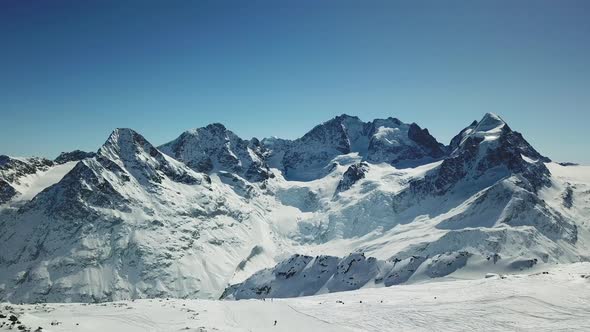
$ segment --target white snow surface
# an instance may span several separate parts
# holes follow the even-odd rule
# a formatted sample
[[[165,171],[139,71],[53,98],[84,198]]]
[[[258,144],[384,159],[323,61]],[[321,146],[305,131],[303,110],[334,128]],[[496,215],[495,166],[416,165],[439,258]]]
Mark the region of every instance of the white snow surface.
[[[6,315],[15,314],[23,326],[33,329],[40,327],[49,332],[122,331],[303,331],[589,331],[590,324],[590,263],[578,263],[570,265],[556,265],[530,273],[511,275],[489,274],[473,280],[447,279],[443,281],[337,293],[289,299],[228,301],[161,299],[126,301],[97,304],[47,304],[25,305],[1,304],[0,311]],[[0,330],[9,330],[5,324]],[[6,317],[0,322],[8,322]]]

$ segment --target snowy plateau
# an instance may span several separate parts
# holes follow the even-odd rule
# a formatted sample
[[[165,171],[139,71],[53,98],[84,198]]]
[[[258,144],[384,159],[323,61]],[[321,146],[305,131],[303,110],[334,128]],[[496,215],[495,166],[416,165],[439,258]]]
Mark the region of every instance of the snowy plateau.
[[[0,329],[39,331],[291,331],[306,329],[311,331],[590,330],[590,166],[556,162],[540,153],[498,115],[489,113],[465,127],[447,144],[440,143],[426,129],[391,118],[365,121],[344,114],[318,125],[298,139],[242,139],[219,123],[189,130],[170,142],[156,147],[132,129],[115,129],[97,152],[72,151],[53,159],[0,156]]]

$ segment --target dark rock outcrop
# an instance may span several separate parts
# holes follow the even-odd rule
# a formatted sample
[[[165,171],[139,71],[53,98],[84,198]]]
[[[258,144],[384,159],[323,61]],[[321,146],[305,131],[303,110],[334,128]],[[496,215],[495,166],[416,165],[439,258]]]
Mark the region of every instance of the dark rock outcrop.
[[[79,150],[73,150],[75,151],[67,152],[62,152],[58,157],[54,159],[54,162],[58,164],[63,164],[67,162],[78,161],[88,158],[93,158],[96,154],[93,152],[87,152]]]
[[[361,179],[365,177],[365,175],[368,170],[368,163],[362,162],[357,164],[351,165],[344,173],[337,187],[335,194],[345,191],[349,189],[357,182]]]

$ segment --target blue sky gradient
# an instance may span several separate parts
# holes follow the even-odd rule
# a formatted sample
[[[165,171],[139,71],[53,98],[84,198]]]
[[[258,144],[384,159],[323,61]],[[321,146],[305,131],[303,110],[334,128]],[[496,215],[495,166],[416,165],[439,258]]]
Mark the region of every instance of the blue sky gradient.
[[[521,132],[538,151],[554,159],[590,163],[590,1],[311,1],[59,1],[6,0],[0,2],[0,154],[55,156],[60,152],[75,149],[96,150],[115,127],[132,127],[156,145],[169,141],[187,129],[219,121],[244,138],[274,136],[295,139],[319,123],[343,113],[359,116],[362,120],[392,116],[427,127],[436,138],[445,144],[466,125],[490,111],[499,114],[516,130]]]

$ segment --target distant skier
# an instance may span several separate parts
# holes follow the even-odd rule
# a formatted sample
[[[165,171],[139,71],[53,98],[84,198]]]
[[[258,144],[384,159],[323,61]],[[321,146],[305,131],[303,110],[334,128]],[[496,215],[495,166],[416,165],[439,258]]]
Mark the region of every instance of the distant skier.
[[[277,320],[274,321],[274,326],[278,325],[277,324]]]

